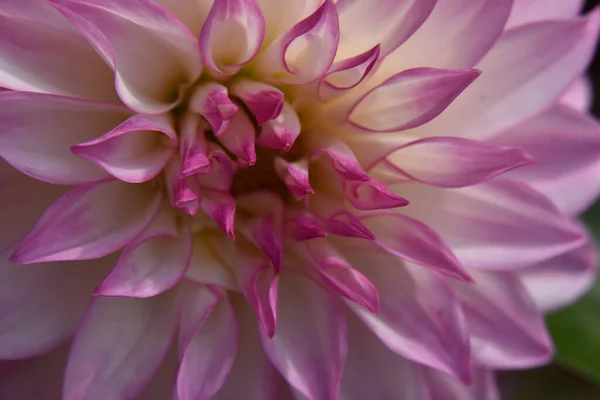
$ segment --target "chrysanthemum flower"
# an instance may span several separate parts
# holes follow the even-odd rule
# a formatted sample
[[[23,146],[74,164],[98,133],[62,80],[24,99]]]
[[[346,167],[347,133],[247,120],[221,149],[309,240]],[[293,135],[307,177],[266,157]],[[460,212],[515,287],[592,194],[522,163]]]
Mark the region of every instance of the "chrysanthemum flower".
[[[7,360],[1,366],[0,399],[112,400],[142,398],[194,400],[282,399],[339,400],[496,400],[492,370],[530,368],[548,362],[552,349],[541,312],[568,303],[584,292],[594,277],[594,251],[582,227],[574,219],[600,192],[600,128],[586,113],[588,91],[582,76],[597,41],[600,13],[578,17],[578,0],[422,0],[4,0],[0,2],[0,87],[0,155],[5,161],[1,169],[0,358]]]

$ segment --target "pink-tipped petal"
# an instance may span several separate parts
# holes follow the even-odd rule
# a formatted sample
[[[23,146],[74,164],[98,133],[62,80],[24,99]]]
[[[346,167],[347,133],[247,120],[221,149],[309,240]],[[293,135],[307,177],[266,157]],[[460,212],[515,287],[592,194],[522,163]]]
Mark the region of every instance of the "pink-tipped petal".
[[[537,307],[518,278],[510,272],[471,271],[476,284],[454,283],[455,292],[462,304],[470,330],[473,357],[482,365],[494,369],[518,369],[535,367],[546,364],[552,355],[552,344],[544,324],[542,313]]]
[[[49,0],[59,11],[64,14],[115,71],[115,85],[120,98],[132,109],[141,113],[161,113],[173,108],[180,99],[180,88],[191,83],[199,76],[202,66],[196,40],[188,29],[173,15],[149,0],[141,0],[125,3],[118,0]]]
[[[177,390],[178,398],[182,400],[208,400],[216,393],[223,384],[233,364],[236,355],[238,343],[238,326],[236,314],[225,293],[215,289],[198,285],[188,285],[184,298],[185,304],[182,315],[180,344],[181,348],[181,360],[177,378]]]
[[[547,20],[552,20],[570,18],[577,16],[582,9],[584,4],[584,0],[566,0],[559,1],[552,7],[547,7],[547,2],[543,0],[514,0],[514,4],[512,8],[511,14],[506,26],[507,29],[517,26],[538,21]]]
[[[114,181],[103,181],[98,183],[83,185],[69,191],[52,204],[46,211],[35,226],[12,255],[11,260],[16,263],[25,264],[63,260],[80,260],[100,258],[122,248],[147,226],[157,212],[160,202],[160,193],[145,185],[132,185]]]
[[[363,52],[376,45],[380,45],[382,56],[387,55],[398,47],[416,31],[427,18],[436,4],[436,0],[406,0],[402,1],[390,0],[376,0],[367,2],[360,0],[339,0],[336,4],[339,16],[340,42],[336,59],[347,59]]]
[[[274,161],[274,166],[277,174],[283,181],[296,199],[301,199],[306,196],[314,193],[309,181],[308,164],[307,160],[302,160],[294,162],[289,162],[278,156]]]
[[[211,164],[211,169],[208,173],[195,177],[203,188],[223,192],[229,192],[233,181],[234,175],[237,169],[236,166],[225,152],[221,150],[215,150],[211,152],[209,159]]]
[[[192,250],[192,241],[189,229],[185,226],[178,228],[176,218],[169,205],[165,204],[161,208],[152,222],[136,239],[125,248],[113,269],[95,291],[96,295],[104,296],[149,297],[157,295],[166,291],[176,285],[184,275],[189,264]]]
[[[239,244],[236,249],[236,273],[239,284],[248,302],[255,312],[259,323],[264,333],[271,339],[275,333],[277,318],[278,292],[278,274],[272,264],[267,257],[251,245],[243,245]]]
[[[167,191],[170,203],[174,207],[179,209],[192,216],[196,214],[200,208],[200,186],[194,177],[187,177],[182,174],[180,160],[172,158],[166,167],[164,176],[166,181]]]
[[[282,111],[284,100],[284,94],[278,89],[270,85],[245,79],[234,82],[231,88],[231,93],[242,101],[255,117],[258,124],[261,125],[270,120],[277,119]]]
[[[156,177],[163,169],[174,153],[178,142],[177,135],[169,119],[163,116],[143,116],[137,115],[130,118],[114,129],[102,136],[86,142],[71,147],[71,151],[75,154],[85,158],[96,164],[118,179],[130,183],[139,183],[148,181]]]
[[[408,205],[409,202],[392,191],[383,184],[374,179],[366,181],[343,181],[342,184],[346,199],[358,210],[377,210],[401,207]]]
[[[212,128],[215,135],[220,136],[226,130],[229,125],[230,121],[237,112],[238,108],[229,98],[227,87],[217,83],[211,82],[200,86],[194,90],[190,98],[190,109],[202,115],[209,123]]]
[[[218,138],[219,142],[239,159],[243,167],[248,167],[254,165],[256,161],[255,138],[255,129],[253,123],[245,112],[239,110],[232,118],[228,127]]]
[[[199,47],[205,64],[213,71],[219,74],[230,75],[237,73],[242,66],[252,60],[260,49],[264,37],[265,23],[261,10],[256,0],[215,0],[211,9],[202,27],[199,37]]]
[[[211,161],[208,156],[209,148],[209,144],[205,135],[205,130],[199,115],[188,113],[182,118],[181,125],[181,135],[180,154],[182,167],[181,168],[181,174],[186,177],[194,175],[208,173],[211,169]]]
[[[285,227],[286,239],[297,241],[303,241],[326,236],[327,234],[319,225],[315,216],[308,212],[299,212],[295,213],[289,211],[286,215]]]
[[[329,139],[329,142],[322,145],[318,146],[311,160],[314,160],[322,155],[325,155],[329,157],[334,168],[339,175],[348,180],[367,181],[372,178],[364,171],[354,154],[352,149],[342,141],[337,139]]]
[[[302,253],[299,256],[303,258],[306,271],[310,277],[330,291],[348,299],[363,307],[369,311],[376,314],[379,307],[379,298],[377,290],[371,282],[362,274],[351,266],[337,250],[324,239],[320,240],[316,239],[307,242],[304,246],[300,248]]]
[[[257,58],[257,69],[262,76],[274,82],[297,85],[309,83],[317,80],[324,75],[333,63],[339,42],[339,24],[335,5],[332,0],[325,0],[321,6],[311,15],[298,23],[280,36],[262,53]]]
[[[400,147],[378,161],[370,167],[368,171],[379,177],[401,180],[407,178],[430,185],[449,188],[475,185],[513,169],[533,163],[535,159],[522,150],[522,146],[512,147],[495,145],[475,140],[455,137],[431,137],[414,141]]]
[[[380,340],[392,351],[411,360],[445,372],[465,382],[470,381],[471,369],[469,331],[459,303],[446,281],[437,274],[414,265],[408,265],[388,254],[380,252],[361,252],[351,250],[343,253],[353,266],[367,277],[375,286],[379,294],[379,308],[377,316],[349,302],[345,302]]]
[[[571,304],[588,292],[598,277],[598,268],[596,251],[592,243],[586,242],[583,246],[556,257],[519,271],[518,275],[537,306],[545,312],[552,311]]]
[[[2,91],[0,95],[0,156],[22,172],[37,179],[51,183],[73,185],[96,181],[109,176],[105,171],[88,161],[71,153],[70,146],[103,135],[128,118],[131,113],[123,107],[105,103],[100,103],[59,96],[8,91]]]
[[[422,134],[437,136],[443,131],[445,135],[480,138],[491,137],[509,128],[542,111],[556,101],[572,82],[584,72],[594,52],[600,26],[600,8],[585,18],[569,20],[545,21],[524,25],[507,31],[476,67],[486,72],[478,79],[440,116],[424,127]]]
[[[236,201],[231,195],[217,191],[211,190],[204,190],[202,199],[200,205],[201,209],[222,229],[229,238],[233,239],[235,235],[234,230],[234,226],[236,210]]]
[[[425,267],[462,281],[471,281],[470,277],[453,253],[451,249],[437,233],[429,226],[415,219],[399,213],[387,212],[379,212],[372,215],[366,216],[360,220],[374,233],[376,245],[386,252],[402,259]]]
[[[265,122],[261,127],[260,135],[256,138],[256,144],[266,148],[278,150],[281,149],[288,152],[292,147],[300,133],[301,129],[300,121],[293,107],[289,103],[284,102],[281,112],[277,118]]]
[[[388,132],[404,130],[417,127],[426,123],[435,118],[447,108],[453,100],[463,92],[480,74],[480,70],[453,70],[429,68],[424,67],[403,71],[393,76],[363,96],[353,107],[349,112],[348,119],[351,123],[360,128],[375,132]]]
[[[379,58],[381,50],[379,44],[363,53],[351,58],[337,62],[332,66],[324,77],[319,83],[317,88],[320,99],[323,101],[333,98],[336,94],[340,94],[359,85],[369,74],[375,65]]]
[[[308,199],[309,208],[313,215],[317,217],[327,233],[335,235],[371,240],[375,238],[372,232],[357,218],[344,208],[344,205],[335,199],[331,199],[319,194],[315,194]]]
[[[63,15],[55,9],[45,0],[5,0],[0,5],[0,87],[19,91],[45,93],[105,101],[118,102],[118,97],[114,87],[114,77],[110,68]]]
[[[270,360],[291,386],[295,388],[310,400],[339,400],[338,392],[347,351],[347,328],[343,310],[337,298],[329,294],[314,283],[292,272],[286,272],[280,279],[279,313],[277,330],[273,338],[269,338],[262,333],[261,337],[263,346]]]
[[[234,274],[228,267],[226,262],[222,257],[223,253],[228,252],[235,252],[234,245],[228,238],[219,239],[224,234],[220,232],[215,233],[210,231],[197,233],[193,236],[193,241],[192,256],[186,274],[186,278],[194,282],[231,290],[239,290]]]
[[[176,292],[172,291],[164,294],[146,299],[97,297],[93,299],[71,347],[63,388],[63,400],[135,398],[142,392],[160,366],[168,350],[174,335],[177,322],[177,314]]]

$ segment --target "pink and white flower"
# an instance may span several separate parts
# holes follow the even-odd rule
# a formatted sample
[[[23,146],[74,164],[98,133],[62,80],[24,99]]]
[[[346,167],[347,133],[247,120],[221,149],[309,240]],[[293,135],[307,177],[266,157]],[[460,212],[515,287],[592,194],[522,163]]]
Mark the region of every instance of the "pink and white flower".
[[[580,0],[542,0],[3,0],[0,4],[0,88],[0,176],[3,183],[0,288],[0,399],[178,399],[440,400],[497,400],[492,371],[535,367],[550,360],[552,347],[541,312],[572,302],[588,288],[595,276],[595,251],[577,217],[600,193],[600,125],[586,113],[590,99],[583,74],[594,50],[600,24],[600,9],[579,17]]]

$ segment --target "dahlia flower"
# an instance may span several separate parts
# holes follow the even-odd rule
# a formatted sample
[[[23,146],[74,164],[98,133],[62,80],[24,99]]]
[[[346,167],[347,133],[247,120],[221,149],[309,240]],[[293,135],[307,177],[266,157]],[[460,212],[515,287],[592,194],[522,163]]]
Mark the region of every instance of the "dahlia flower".
[[[465,400],[497,400],[493,370],[530,368],[548,362],[553,350],[541,312],[568,304],[588,288],[594,277],[595,252],[585,231],[574,219],[600,193],[600,127],[586,112],[590,98],[583,73],[594,50],[600,23],[599,9],[580,17],[578,0],[5,0],[0,3],[0,123],[2,250],[0,269],[0,399],[154,399]]]

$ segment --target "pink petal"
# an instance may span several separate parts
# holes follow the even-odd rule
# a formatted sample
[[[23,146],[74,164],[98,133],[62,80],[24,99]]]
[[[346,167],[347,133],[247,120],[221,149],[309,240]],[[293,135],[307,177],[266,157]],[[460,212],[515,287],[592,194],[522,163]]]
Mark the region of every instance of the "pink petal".
[[[460,306],[451,289],[441,276],[413,265],[407,265],[392,256],[380,252],[348,251],[343,252],[352,265],[366,276],[375,286],[379,294],[379,308],[377,316],[346,301],[346,303],[378,338],[392,351],[411,360],[445,372],[465,382],[469,381],[471,377],[470,347],[467,326]]]
[[[108,296],[142,297],[150,297],[162,293],[176,285],[185,273],[190,261],[192,246],[189,228],[185,227],[178,228],[176,217],[167,203],[160,209],[155,218],[146,229],[136,239],[126,246],[114,268],[95,291],[95,295]]]
[[[319,218],[320,222],[329,234],[371,240],[375,239],[373,233],[357,218],[353,215],[336,199],[332,199],[320,194],[315,194],[309,198],[308,206],[313,215]]]
[[[299,256],[304,260],[303,264],[309,276],[333,293],[336,293],[356,303],[371,312],[376,314],[379,306],[379,298],[377,290],[369,280],[363,275],[352,267],[344,257],[326,240],[320,240],[316,239],[308,242],[302,247]]]
[[[600,11],[596,11],[585,19],[540,22],[526,25],[507,31],[493,48],[476,67],[486,72],[439,117],[426,126],[426,134],[438,136],[442,131],[446,135],[483,138],[492,136],[505,129],[510,128],[550,106],[586,68],[593,54],[600,25]]]
[[[436,4],[436,0],[410,0],[406,1],[384,0],[378,0],[367,2],[360,0],[339,0],[336,4],[339,17],[340,43],[336,59],[346,59],[357,55],[379,44],[383,57],[397,48],[416,31],[427,18]]]
[[[231,120],[238,110],[238,107],[230,100],[226,86],[211,82],[200,86],[194,90],[190,98],[190,102],[189,106],[191,110],[201,114],[208,121],[212,128],[215,135],[220,136],[228,127]]]
[[[428,395],[426,399],[455,400],[500,400],[500,392],[496,384],[493,372],[480,368],[475,368],[472,383],[466,385],[441,372],[427,368],[421,368],[419,382],[424,388]]]
[[[284,101],[281,112],[277,118],[268,121],[261,126],[260,134],[256,140],[256,144],[263,147],[271,149],[289,151],[300,133],[301,129],[300,121],[293,107]]]
[[[240,301],[234,303],[239,323],[239,346],[234,364],[224,384],[210,400],[230,400],[234,399],[257,400],[278,400],[276,392],[276,386],[280,377],[266,356],[261,346],[257,328],[255,315],[245,303]]]
[[[587,112],[591,109],[593,98],[592,88],[591,83],[587,77],[580,77],[564,92],[559,101],[560,103],[568,106],[581,112]]]
[[[288,2],[283,2],[268,0],[257,0],[265,17],[266,22],[265,31],[265,43],[269,43],[300,21],[306,18],[315,12],[324,0],[308,0]]]
[[[278,89],[270,85],[248,80],[240,80],[233,83],[231,88],[232,94],[241,100],[255,117],[258,124],[261,125],[268,121],[278,118],[282,110],[284,102],[284,94]]]
[[[333,166],[337,173],[346,179],[360,181],[367,181],[372,178],[366,173],[364,171],[361,165],[356,158],[351,148],[346,145],[343,141],[336,139],[327,139],[331,141],[318,147],[310,161],[314,160],[322,155],[325,155],[329,157]]]
[[[469,327],[474,358],[483,365],[493,369],[515,369],[530,368],[547,363],[552,355],[552,344],[545,327],[542,315],[516,276],[509,272],[471,271],[476,284],[454,284],[455,291],[463,306]]]
[[[458,187],[474,185],[516,168],[533,163],[533,158],[519,147],[498,146],[474,140],[455,137],[432,137],[413,141],[400,147],[376,162],[369,170],[377,176],[385,176],[391,179],[401,180],[407,178],[427,184],[442,187]]]
[[[399,71],[424,66],[437,68],[458,69],[472,68],[490,49],[501,34],[511,9],[512,2],[508,1],[486,0],[445,0],[437,2],[431,14],[419,29],[393,53],[386,57],[382,65],[378,68],[377,75],[378,81],[384,80]],[[443,36],[443,40],[438,39]]]
[[[104,169],[113,176],[125,182],[134,183],[145,182],[155,178],[163,169],[174,153],[177,145],[177,134],[168,119],[163,116],[145,116],[135,115],[103,136],[84,143],[80,143],[70,148],[73,153],[88,159]]]
[[[233,364],[236,355],[238,344],[238,324],[235,312],[224,293],[213,289],[200,286],[189,287],[184,300],[185,307],[182,315],[180,344],[182,357],[177,379],[177,394],[181,400],[208,400],[216,393],[223,384]]]
[[[268,48],[258,56],[256,68],[266,78],[278,83],[292,84],[296,85],[309,83],[315,81],[324,75],[332,64],[334,60],[339,41],[339,33],[338,18],[335,4],[330,0],[325,0],[321,6],[311,15],[295,25],[272,42]]]
[[[49,0],[59,11],[64,14],[115,71],[115,85],[122,100],[132,109],[141,113],[159,113],[172,109],[180,98],[180,88],[193,82],[201,73],[201,62],[196,40],[188,29],[175,17],[149,0],[141,0],[124,3],[118,0]]]
[[[242,66],[252,60],[259,51],[264,37],[265,23],[261,10],[256,0],[215,0],[213,5],[201,29],[199,39],[200,50],[204,62],[211,70],[220,74],[231,75],[237,73]]]
[[[309,179],[308,162],[306,160],[302,160],[290,163],[281,157],[277,157],[274,161],[274,165],[276,173],[283,181],[296,199],[301,199],[308,195],[313,194],[314,192],[310,184]]]
[[[318,83],[318,93],[321,100],[326,101],[347,90],[356,87],[366,78],[373,68],[378,60],[380,55],[380,44],[354,57],[337,62],[332,66],[322,80]]]
[[[71,153],[69,148],[74,144],[101,136],[125,120],[129,115],[128,110],[120,106],[57,96],[19,92],[6,91],[0,93],[0,156],[24,173],[40,180],[55,184],[64,184],[73,185],[96,181],[110,176],[104,171],[86,160]]]
[[[188,27],[195,36],[199,35],[201,28],[205,21],[212,7],[214,0],[199,1],[191,0],[152,0],[157,4],[163,7],[174,15]]]
[[[479,76],[481,72],[477,70],[449,70],[429,68],[417,68],[398,73],[364,95],[353,107],[349,112],[348,119],[354,125],[367,130],[377,132],[387,132],[403,130],[417,127],[428,122],[443,112],[453,100]]]
[[[577,0],[561,1],[551,7],[547,7],[547,3],[543,0],[514,0],[514,4],[511,13],[509,21],[507,23],[507,29],[517,26],[544,20],[551,20],[571,18],[576,16],[583,7],[585,0]]]
[[[18,91],[45,93],[70,96],[81,98],[108,101],[119,101],[115,90],[113,73],[102,59],[63,15],[62,15],[45,0],[5,0],[0,6],[0,86]]]
[[[200,185],[204,188],[222,192],[229,192],[233,181],[234,175],[237,170],[236,166],[225,152],[221,150],[213,150],[210,155],[209,160],[211,164],[211,170],[207,173],[196,177]]]
[[[64,400],[135,398],[141,393],[163,361],[174,335],[178,316],[174,292],[169,292],[162,295],[145,299],[96,297],[91,303],[86,316],[74,340],[65,374],[63,396]]]
[[[422,396],[423,389],[412,362],[401,356],[391,351],[354,315],[347,313],[349,340],[348,358],[346,362],[339,396],[344,399],[387,399],[420,400],[426,399]]]
[[[192,177],[187,177],[181,174],[181,165],[178,159],[172,158],[166,167],[164,176],[166,181],[167,192],[170,204],[174,207],[179,209],[192,216],[196,214],[200,208],[200,187],[197,181]]]
[[[277,322],[278,288],[278,273],[266,256],[252,246],[246,245],[238,244],[236,248],[235,269],[239,284],[248,302],[255,312],[259,323],[265,334],[271,339],[274,335]]]
[[[376,237],[375,242],[377,246],[386,252],[402,259],[442,273],[456,279],[467,281],[471,280],[470,276],[464,269],[444,240],[429,226],[415,219],[399,213],[385,212],[380,212],[360,218]]]
[[[230,239],[234,239],[234,225],[236,209],[236,201],[230,194],[209,190],[205,190],[200,205],[202,209],[225,233]]]
[[[593,202],[600,191],[600,183],[597,183],[595,171],[600,164],[600,124],[593,118],[563,105],[557,105],[543,113],[494,138],[494,143],[522,148],[536,160],[533,165],[510,173],[511,177],[524,181],[548,195],[562,210],[570,215],[575,215]],[[575,179],[580,176],[586,180]],[[579,186],[577,190],[570,189]]]
[[[326,236],[327,234],[319,225],[315,216],[307,212],[292,213],[288,212],[286,215],[285,227],[286,233],[286,239],[297,241],[303,241]]]
[[[193,240],[192,256],[185,276],[188,280],[205,285],[215,286],[231,290],[239,290],[235,277],[225,261],[222,257],[222,253],[231,252],[235,252],[235,243],[226,238],[221,239],[222,233],[218,232],[203,231],[194,235]]]
[[[192,113],[188,113],[182,118],[180,132],[181,137],[180,154],[182,167],[181,174],[186,177],[199,174],[210,172],[211,168],[211,162],[208,157],[209,145],[205,135],[205,130],[200,116]]]
[[[22,264],[63,260],[82,260],[98,258],[111,253],[123,247],[148,225],[156,213],[160,202],[160,195],[149,186],[133,185],[112,181],[103,181],[96,183],[83,185],[71,190],[54,202],[46,211],[35,226],[12,255],[11,261]]]
[[[525,269],[518,271],[518,275],[536,304],[544,311],[551,311],[573,303],[589,291],[596,280],[598,274],[597,257],[595,249],[592,243],[588,242],[578,248]]]
[[[256,160],[255,139],[255,129],[253,123],[245,112],[239,111],[232,118],[228,127],[217,140],[229,151],[239,158],[242,166],[246,168],[255,164]]]
[[[405,199],[396,194],[390,190],[383,184],[374,179],[366,181],[343,181],[342,185],[346,199],[358,210],[379,210],[406,206],[410,203]]]
[[[315,284],[289,271],[280,278],[279,315],[276,335],[271,339],[263,334],[261,337],[264,349],[272,363],[290,384],[310,400],[338,400],[338,392],[347,350],[347,330],[343,311],[337,299],[326,292]]]
[[[573,221],[562,214],[548,199],[525,184],[514,181],[495,179],[471,187],[433,192],[427,195],[436,197],[436,211],[423,213],[419,218],[431,226],[447,240],[459,260],[468,267],[488,269],[515,269],[541,262],[578,247],[586,240],[581,230]]]

